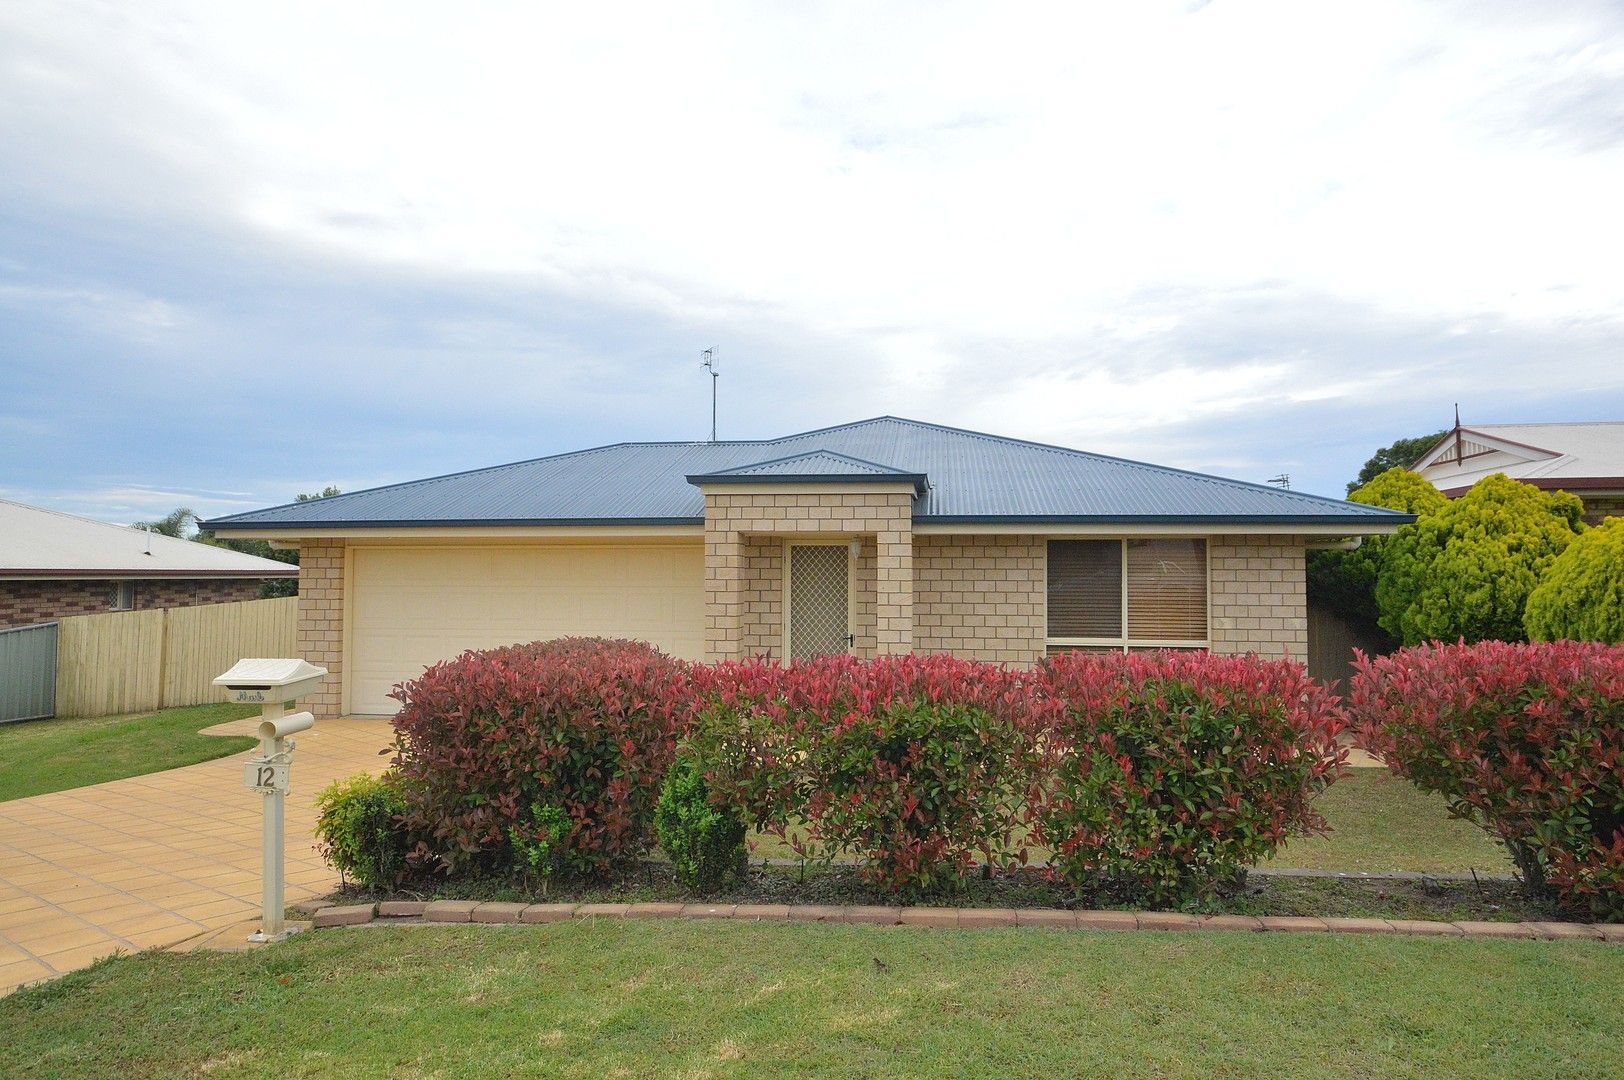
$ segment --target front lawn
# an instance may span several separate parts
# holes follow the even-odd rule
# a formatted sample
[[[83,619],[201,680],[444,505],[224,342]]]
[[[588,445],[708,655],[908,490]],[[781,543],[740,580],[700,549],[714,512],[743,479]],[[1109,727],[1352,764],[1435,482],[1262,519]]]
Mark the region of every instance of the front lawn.
[[[252,747],[256,741],[249,737],[200,736],[199,729],[253,715],[258,707],[220,703],[167,709],[155,712],[84,719],[49,719],[0,725],[0,802],[161,771],[225,756]]]
[[[1335,782],[1315,803],[1333,830],[1325,837],[1294,840],[1278,853],[1269,866],[1382,873],[1396,871],[1509,874],[1514,868],[1505,850],[1480,826],[1449,816],[1442,797],[1422,791],[1408,781],[1383,769],[1361,768]]]
[[[0,1023],[12,1076],[661,1076],[1178,1076],[1521,1077],[1618,1076],[1624,1057],[1616,1010],[1624,995],[1624,953],[1604,944],[1219,933],[1171,934],[1028,930],[948,931],[899,927],[579,920],[540,927],[426,927],[312,932],[270,949],[240,954],[150,954],[118,960],[0,1000]]]

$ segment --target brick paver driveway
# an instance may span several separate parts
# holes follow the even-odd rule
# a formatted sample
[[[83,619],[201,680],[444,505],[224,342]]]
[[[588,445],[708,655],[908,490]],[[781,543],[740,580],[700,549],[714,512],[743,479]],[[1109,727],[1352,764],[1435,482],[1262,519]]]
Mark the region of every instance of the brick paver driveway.
[[[242,754],[173,770],[0,804],[0,995],[23,983],[73,970],[109,953],[170,945],[256,915],[260,888],[260,796],[242,785]],[[315,793],[334,779],[361,771],[381,772],[388,760],[378,753],[391,740],[388,721],[351,719],[321,722],[298,737],[287,807],[287,896],[289,903],[330,892],[337,876],[315,853],[312,837]],[[216,726],[209,733],[252,734],[256,719]]]

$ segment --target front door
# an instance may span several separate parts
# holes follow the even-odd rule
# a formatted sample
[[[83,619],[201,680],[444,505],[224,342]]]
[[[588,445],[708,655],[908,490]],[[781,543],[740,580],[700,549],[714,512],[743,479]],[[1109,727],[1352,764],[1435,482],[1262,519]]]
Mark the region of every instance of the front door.
[[[851,644],[848,548],[845,544],[831,545],[791,545],[789,552],[789,655],[792,660],[850,651]]]

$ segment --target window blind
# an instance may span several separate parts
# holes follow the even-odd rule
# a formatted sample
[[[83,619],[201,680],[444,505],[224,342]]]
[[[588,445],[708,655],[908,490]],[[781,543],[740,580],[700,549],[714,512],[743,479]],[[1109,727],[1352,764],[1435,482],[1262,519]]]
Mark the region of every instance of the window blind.
[[[1127,541],[1128,638],[1138,640],[1165,641],[1201,641],[1207,638],[1207,584],[1206,545],[1204,539],[1148,539]]]
[[[1070,540],[1049,542],[1048,547],[1048,636],[1052,638],[1120,638],[1122,634],[1121,603],[1122,599],[1121,542],[1116,540]]]

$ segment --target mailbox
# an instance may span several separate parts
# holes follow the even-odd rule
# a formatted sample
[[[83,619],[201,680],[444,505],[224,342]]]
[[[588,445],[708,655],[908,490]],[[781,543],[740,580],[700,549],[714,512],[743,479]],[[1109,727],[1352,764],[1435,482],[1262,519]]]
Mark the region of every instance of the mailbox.
[[[260,793],[263,797],[263,827],[262,926],[248,940],[258,942],[277,942],[289,934],[283,919],[284,800],[290,788],[291,761],[295,743],[287,736],[313,728],[316,718],[309,712],[286,713],[286,705],[316,690],[327,671],[300,659],[244,658],[213,681],[226,690],[230,701],[262,705],[262,722],[258,725],[259,751],[244,762],[244,785]]]
[[[240,660],[226,672],[213,680],[214,685],[225,687],[232,702],[261,704],[290,702],[315,691],[328,671],[300,659],[249,658]]]

